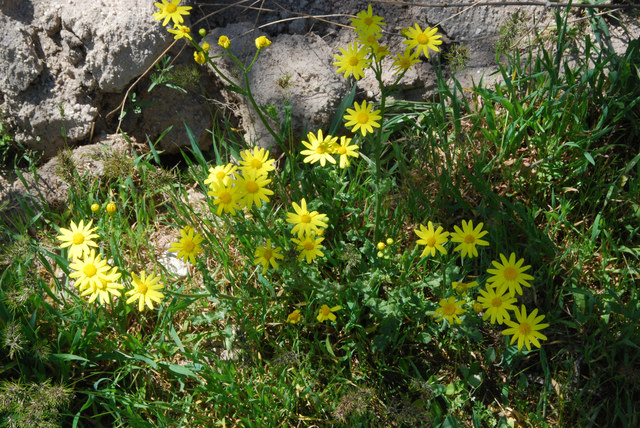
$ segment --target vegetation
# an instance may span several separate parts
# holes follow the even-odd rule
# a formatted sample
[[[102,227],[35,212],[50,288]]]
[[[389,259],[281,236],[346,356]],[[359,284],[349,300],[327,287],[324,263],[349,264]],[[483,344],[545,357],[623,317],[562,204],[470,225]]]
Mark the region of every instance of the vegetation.
[[[608,48],[606,24],[597,14],[591,17],[597,41],[567,25],[567,11],[560,11],[553,31],[534,35],[537,48],[512,48],[513,39],[499,52],[501,83],[492,88],[480,82],[471,88],[445,83],[437,56],[438,38],[417,26],[406,33],[409,50],[397,55],[397,77],[410,68],[423,46],[438,71],[438,96],[436,102],[389,101],[394,85],[382,85],[381,51],[371,45],[358,64],[347,60],[359,52],[356,44],[335,57],[342,74],[375,73],[381,86],[382,100],[371,109],[355,100],[355,88],[343,102],[332,127],[307,135],[304,144],[291,145],[287,128],[263,112],[262,117],[284,155],[277,161],[267,152],[249,147],[229,125],[213,130],[211,150],[202,152],[194,138],[181,169],[165,170],[153,143],[145,153],[113,154],[104,176],[79,175],[72,161],[62,164],[61,176],[73,183],[65,210],[21,202],[23,216],[1,215],[0,256],[0,426],[329,426],[639,426],[640,366],[640,200],[640,41],[634,40],[620,57]],[[166,263],[166,249],[187,263],[184,274]],[[367,33],[361,26],[371,14],[370,8],[353,21],[363,42]],[[182,7],[157,13],[167,21],[189,12]],[[210,60],[208,50],[194,42],[197,62]],[[575,47],[583,53],[570,61],[565,54]],[[257,51],[273,48],[265,40],[256,41]],[[250,87],[233,86],[252,100]],[[432,36],[428,51],[419,34]],[[347,156],[338,148],[357,145]],[[193,188],[208,196],[199,203]],[[492,304],[502,294],[505,307]],[[239,77],[248,70],[239,62]],[[530,334],[537,326],[543,337]]]

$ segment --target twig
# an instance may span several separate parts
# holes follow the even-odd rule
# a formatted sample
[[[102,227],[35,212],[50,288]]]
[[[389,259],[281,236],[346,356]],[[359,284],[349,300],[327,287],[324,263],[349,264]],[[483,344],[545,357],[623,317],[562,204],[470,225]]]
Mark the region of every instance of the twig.
[[[456,7],[465,7],[486,6],[493,7],[516,6],[534,6],[564,8],[569,7],[574,8],[609,9],[614,8],[627,9],[640,8],[640,4],[578,4],[566,2],[562,3],[546,1],[517,1],[511,2],[507,1],[495,2],[480,2],[452,3],[445,2],[441,3],[426,3],[406,2],[391,0],[373,0],[377,3],[382,3],[391,4],[399,6],[416,6],[428,8],[432,8],[441,7],[445,8]]]

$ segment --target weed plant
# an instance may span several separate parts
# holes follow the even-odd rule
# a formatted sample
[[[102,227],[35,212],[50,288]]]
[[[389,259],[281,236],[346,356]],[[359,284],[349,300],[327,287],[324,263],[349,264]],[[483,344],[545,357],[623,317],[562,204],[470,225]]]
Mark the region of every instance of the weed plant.
[[[593,15],[594,35],[579,40],[585,55],[570,64],[563,54],[579,39],[567,37],[567,10],[557,13],[554,35],[536,34],[542,45],[537,51],[502,48],[499,86],[446,84],[437,60],[441,40],[435,28],[409,27],[399,53],[381,44],[384,21],[369,8],[352,19],[358,40],[335,56],[335,66],[355,84],[330,127],[311,132],[293,146],[286,125],[255,101],[246,76],[262,50],[278,48],[265,37],[256,38],[256,54],[248,66],[229,53],[230,39],[221,36],[217,53],[182,23],[191,8],[163,0],[155,17],[192,45],[196,64],[210,64],[231,89],[248,97],[278,146],[267,150],[245,143],[229,125],[213,130],[211,149],[203,152],[185,122],[192,144],[182,169],[165,171],[152,141],[147,152],[104,161],[110,172],[101,178],[79,175],[73,163],[61,163],[65,179],[71,183],[67,208],[61,211],[21,201],[23,216],[2,216],[0,319],[0,418],[2,426],[441,426],[638,426],[640,387],[640,309],[638,291],[640,249],[639,160],[640,43],[635,39],[621,56],[608,49],[606,23]],[[439,84],[436,102],[390,101],[395,85],[421,56],[434,59]],[[377,104],[355,99],[357,82],[366,73],[374,73],[382,96]],[[222,74],[213,61],[218,54],[236,63],[240,83]],[[383,57],[393,55],[396,81],[382,83]],[[169,268],[165,251],[183,263],[181,269]]]

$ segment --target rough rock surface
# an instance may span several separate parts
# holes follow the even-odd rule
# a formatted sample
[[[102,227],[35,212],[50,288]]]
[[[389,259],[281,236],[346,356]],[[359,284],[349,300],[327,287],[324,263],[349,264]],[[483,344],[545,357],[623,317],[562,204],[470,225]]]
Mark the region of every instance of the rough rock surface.
[[[122,91],[125,86],[142,73],[171,42],[171,36],[151,16],[155,8],[151,2],[144,0],[70,0],[64,1],[26,0],[21,2],[6,2],[0,9],[0,31],[3,47],[0,57],[0,69],[4,71],[0,80],[3,102],[0,108],[16,132],[15,139],[33,148],[44,150],[46,158],[52,156],[65,144],[88,139],[97,118],[106,112],[99,111],[101,98],[105,93]]]

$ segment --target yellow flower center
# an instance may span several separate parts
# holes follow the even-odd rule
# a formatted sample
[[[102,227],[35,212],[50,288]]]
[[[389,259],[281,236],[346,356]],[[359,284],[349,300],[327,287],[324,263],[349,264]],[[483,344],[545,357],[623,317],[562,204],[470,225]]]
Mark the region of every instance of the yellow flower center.
[[[377,40],[376,39],[374,34],[372,34],[368,36],[367,39],[366,39],[368,43],[373,43]]]
[[[499,297],[494,297],[491,302],[492,306],[496,307],[496,308],[501,306],[502,304],[502,299]]]
[[[443,313],[450,316],[450,315],[454,315],[456,311],[456,307],[455,304],[449,303],[445,303],[445,304],[443,307]]]
[[[271,249],[266,249],[264,252],[263,257],[268,260],[270,260],[273,256],[273,250]]]
[[[190,240],[188,240],[183,243],[183,250],[188,253],[192,252],[194,250],[195,246],[194,242]]]
[[[520,324],[518,329],[521,334],[526,336],[530,334],[532,329],[531,328],[530,324],[524,322]]]
[[[431,247],[435,247],[436,243],[436,241],[435,237],[431,237],[426,240],[427,246]]]
[[[321,315],[327,316],[331,311],[329,307],[327,306],[323,306],[320,310],[320,312],[323,314]]]
[[[137,289],[136,289],[139,294],[146,294],[148,288],[146,283],[141,282],[137,284]]]
[[[475,237],[473,235],[469,234],[467,234],[464,238],[464,242],[468,244],[472,244],[475,243]]]
[[[215,176],[217,180],[222,180],[226,177],[226,173],[223,171],[218,171]]]
[[[356,56],[352,56],[348,58],[348,64],[352,67],[354,67],[358,65],[359,61],[357,57]]]
[[[251,167],[255,169],[259,169],[262,167],[263,163],[258,159],[255,158],[251,160],[250,165]]]
[[[367,26],[369,26],[373,24],[373,18],[371,17],[365,17],[365,20],[364,18],[363,23]]]
[[[319,145],[316,149],[316,152],[319,154],[324,154],[326,151],[324,146],[323,145]]]
[[[419,44],[422,45],[428,44],[429,40],[429,38],[427,35],[423,34],[419,34],[416,39]]]
[[[228,192],[224,192],[220,194],[219,199],[223,204],[228,204],[231,202],[232,198],[231,194]]]
[[[362,124],[364,124],[368,122],[369,120],[369,114],[366,112],[362,112],[357,115],[357,121]]]
[[[505,279],[509,281],[512,281],[516,279],[518,275],[518,271],[515,268],[511,267],[507,267],[506,269],[505,267],[503,274]]]
[[[347,152],[346,148],[341,146],[340,146],[337,151],[338,151],[338,154],[343,155],[345,155]]]
[[[85,238],[84,239],[84,235],[81,233],[77,233],[73,235],[73,244],[75,245],[79,245],[83,243]]]
[[[306,241],[303,246],[303,247],[306,251],[310,251],[314,249],[314,243],[310,241]]]
[[[168,4],[166,7],[166,11],[168,14],[172,14],[176,12],[177,8],[177,6],[173,4]]]
[[[251,182],[247,182],[246,187],[247,192],[252,193],[256,193],[259,189],[259,188],[258,184],[254,181],[249,181]]]
[[[93,277],[97,272],[97,268],[92,264],[88,264],[83,268],[83,272],[86,277]]]
[[[311,216],[308,214],[304,214],[300,216],[300,222],[303,223],[310,223],[311,221]]]

